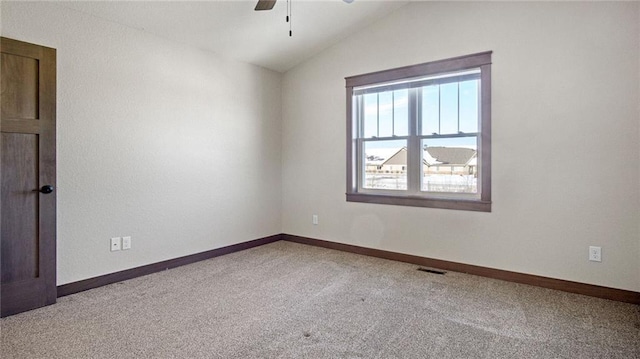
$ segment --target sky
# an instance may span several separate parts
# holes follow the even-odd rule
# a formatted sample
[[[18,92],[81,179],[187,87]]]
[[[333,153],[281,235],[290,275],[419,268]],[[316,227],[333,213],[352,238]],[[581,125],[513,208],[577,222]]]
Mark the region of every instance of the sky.
[[[441,134],[474,133],[478,131],[478,117],[479,79],[427,86],[414,90],[421,94],[420,102],[422,121],[421,125],[422,135]],[[408,134],[408,109],[409,103],[408,98],[410,89],[399,90],[361,95],[364,99],[364,117],[363,121],[365,138],[380,137],[405,136]],[[422,145],[477,148],[476,136],[451,138],[425,139]],[[385,141],[367,142],[367,149],[384,148],[400,148],[407,145],[405,140],[391,140]]]

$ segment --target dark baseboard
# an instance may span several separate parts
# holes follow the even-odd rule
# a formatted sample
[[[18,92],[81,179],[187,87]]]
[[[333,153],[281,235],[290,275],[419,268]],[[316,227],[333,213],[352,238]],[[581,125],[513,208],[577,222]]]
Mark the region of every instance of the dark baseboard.
[[[279,234],[212,250],[147,265],[66,284],[57,287],[57,295],[60,297],[134,278],[216,257],[282,240],[353,253],[440,269],[464,273],[513,282],[617,301],[640,305],[640,293],[631,291],[588,284],[514,272],[472,265],[405,254],[339,243],[286,234]]]
[[[331,249],[375,257],[409,263],[423,266],[464,273],[496,279],[546,288],[612,300],[640,305],[640,293],[631,291],[557,279],[527,274],[441,260],[357,246],[286,234],[282,234],[282,239],[288,241]]]
[[[118,282],[181,266],[223,255],[232,253],[274,242],[281,240],[281,234],[271,236],[262,238],[220,248],[190,255],[151,264],[121,271],[83,280],[62,285],[57,287],[57,296],[60,297]]]

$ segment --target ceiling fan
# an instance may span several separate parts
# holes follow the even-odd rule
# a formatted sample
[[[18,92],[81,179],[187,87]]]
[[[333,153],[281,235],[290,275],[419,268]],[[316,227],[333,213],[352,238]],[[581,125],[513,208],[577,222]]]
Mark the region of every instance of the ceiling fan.
[[[257,11],[272,10],[277,0],[259,0],[254,10]],[[290,2],[293,0],[287,0],[287,10],[286,21],[289,25],[289,36],[292,36],[291,13],[291,6]],[[355,0],[342,0],[346,3],[351,3]]]
[[[258,0],[258,2],[254,10],[256,11],[271,10],[274,6],[276,2],[276,0]],[[347,3],[351,3],[355,0],[342,0]]]

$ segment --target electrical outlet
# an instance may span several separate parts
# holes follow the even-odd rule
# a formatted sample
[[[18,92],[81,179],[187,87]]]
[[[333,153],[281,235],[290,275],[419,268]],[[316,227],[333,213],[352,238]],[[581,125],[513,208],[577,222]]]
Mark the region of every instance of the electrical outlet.
[[[595,246],[590,246],[589,249],[589,260],[592,261],[601,262],[601,247]]]
[[[312,224],[314,225],[318,225],[318,216],[319,215],[315,214],[313,215],[312,216]]]
[[[111,239],[111,248],[110,246],[111,251],[120,251],[121,249],[121,238],[119,237],[114,237],[112,238]]]
[[[129,236],[124,236],[126,237],[122,237],[122,250],[126,250],[131,249],[131,237]]]

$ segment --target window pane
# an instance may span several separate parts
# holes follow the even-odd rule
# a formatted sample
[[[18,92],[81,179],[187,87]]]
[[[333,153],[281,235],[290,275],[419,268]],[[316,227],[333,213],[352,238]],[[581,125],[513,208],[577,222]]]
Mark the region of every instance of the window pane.
[[[393,134],[393,100],[392,91],[382,92],[378,94],[379,98],[379,105],[378,109],[379,117],[379,130],[378,137],[391,137]]]
[[[440,132],[439,125],[439,114],[440,110],[439,105],[440,100],[439,97],[439,85],[435,85],[431,86],[422,87],[422,134],[425,135],[437,134]]]
[[[408,90],[400,90],[394,91],[394,135],[399,136],[404,136],[408,135]]]
[[[406,140],[394,140],[390,141],[364,141],[364,160],[363,160],[365,171],[362,177],[363,181],[362,186],[369,189],[407,190],[407,157]]]
[[[423,155],[422,162],[422,182],[421,187],[422,191],[437,192],[477,193],[478,164],[477,155],[477,137],[471,137],[436,139],[426,139],[422,140]]]
[[[441,106],[440,123],[440,134],[453,134],[458,133],[458,82],[440,85]]]
[[[364,128],[363,133],[365,138],[369,138],[377,136],[378,130],[377,126],[378,106],[377,98],[377,94],[367,94],[363,95],[364,99],[363,103],[364,107],[363,111],[364,115],[363,128]]]
[[[465,133],[474,133],[478,132],[479,107],[478,108],[479,90],[479,80],[468,81],[460,82],[459,92],[460,90],[460,128],[459,130]]]

